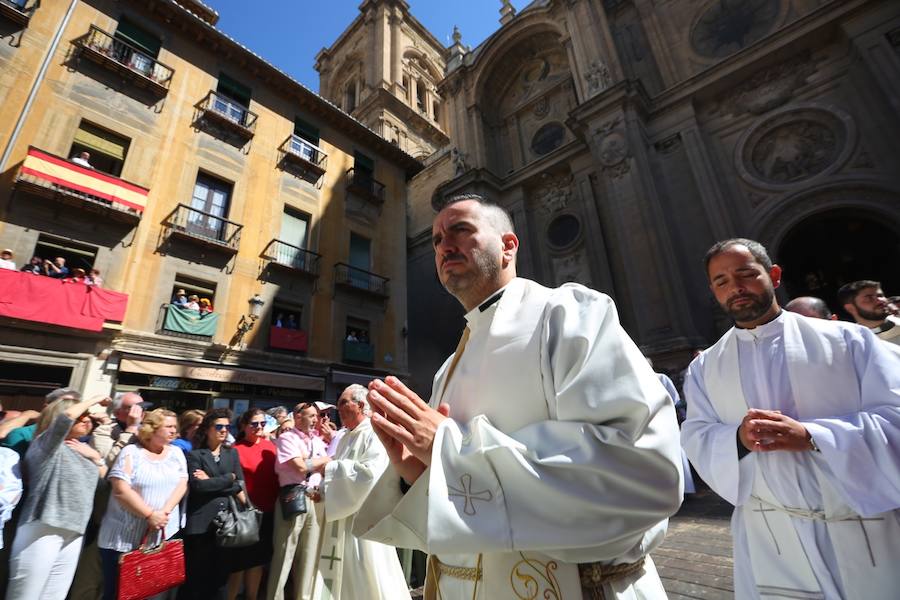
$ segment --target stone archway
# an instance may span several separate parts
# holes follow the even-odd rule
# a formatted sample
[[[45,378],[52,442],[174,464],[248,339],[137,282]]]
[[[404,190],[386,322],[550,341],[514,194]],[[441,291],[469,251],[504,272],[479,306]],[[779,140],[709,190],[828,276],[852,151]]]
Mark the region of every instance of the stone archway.
[[[804,295],[820,297],[834,310],[838,309],[835,292],[842,284],[859,279],[872,279],[880,281],[888,294],[900,294],[900,224],[874,212],[853,208],[837,208],[813,214],[794,224],[784,235],[775,252],[775,258],[785,270],[783,281],[786,294],[791,298]]]

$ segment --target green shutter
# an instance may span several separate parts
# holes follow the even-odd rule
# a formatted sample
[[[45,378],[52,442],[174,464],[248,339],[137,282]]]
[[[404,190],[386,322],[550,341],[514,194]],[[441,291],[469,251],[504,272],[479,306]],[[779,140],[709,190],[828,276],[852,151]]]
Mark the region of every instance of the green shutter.
[[[251,88],[242,84],[224,73],[220,73],[218,82],[217,91],[218,92],[241,103],[246,107],[249,107],[251,98]]]
[[[114,36],[136,47],[143,52],[154,58],[158,56],[161,45],[161,40],[151,33],[143,29],[126,19],[121,19]]]
[[[320,139],[319,129],[307,122],[299,118],[295,118],[294,129],[294,134],[307,141],[317,146]]]
[[[361,171],[365,171],[370,174],[374,174],[374,160],[371,158],[357,151],[358,152],[354,152],[354,168]]]

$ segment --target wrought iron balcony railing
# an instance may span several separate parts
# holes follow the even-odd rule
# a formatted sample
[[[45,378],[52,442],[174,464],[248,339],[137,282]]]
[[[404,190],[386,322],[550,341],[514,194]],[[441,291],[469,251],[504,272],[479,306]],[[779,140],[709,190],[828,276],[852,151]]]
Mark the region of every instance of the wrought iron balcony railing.
[[[203,116],[215,121],[220,125],[227,127],[233,132],[247,138],[253,137],[258,116],[239,102],[220,93],[211,90],[204,98],[198,106]]]
[[[5,17],[19,26],[26,27],[30,20],[31,16],[38,6],[37,0],[0,0],[0,16]]]
[[[389,293],[388,285],[389,279],[362,269],[343,263],[336,263],[334,266],[334,276],[336,285],[342,286],[370,293],[382,297],[387,297]]]
[[[385,197],[385,185],[377,180],[367,171],[351,168],[346,172],[347,182],[347,190],[360,195],[369,201],[380,205],[384,203]]]
[[[83,56],[103,66],[126,76],[136,83],[159,95],[165,95],[168,91],[174,70],[136,47],[91,24],[88,33],[75,41],[82,51]]]
[[[168,216],[164,224],[169,229],[169,234],[195,241],[233,253],[237,253],[243,226],[224,218],[180,203],[177,208]]]
[[[319,277],[319,263],[321,256],[317,253],[273,238],[263,252],[262,257],[269,260],[271,264],[303,273],[315,277]]]
[[[322,176],[326,172],[327,154],[315,145],[301,137],[293,134],[281,145],[283,168],[314,184],[318,184]]]

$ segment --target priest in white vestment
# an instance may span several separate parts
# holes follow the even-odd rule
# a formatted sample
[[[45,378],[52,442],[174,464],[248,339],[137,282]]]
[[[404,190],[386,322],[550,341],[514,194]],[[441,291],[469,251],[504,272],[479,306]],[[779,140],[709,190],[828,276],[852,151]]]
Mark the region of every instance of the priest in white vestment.
[[[384,447],[373,431],[368,417],[369,407],[366,399],[367,389],[355,384],[345,389],[338,401],[337,408],[345,429],[331,462],[326,465],[319,500],[324,506],[321,552],[317,562],[317,574],[313,599],[321,600],[410,600],[410,595],[395,547],[355,537],[352,532],[352,523],[364,500],[389,463]]]
[[[552,598],[561,600],[666,598],[649,554],[664,538],[668,517],[678,509],[682,492],[681,459],[674,405],[636,346],[620,326],[614,305],[609,297],[574,283],[553,290],[514,275],[518,241],[506,212],[476,195],[452,198],[437,216],[432,231],[439,279],[467,310],[467,326],[459,348],[435,375],[430,406],[392,376],[369,384],[375,430],[386,446],[392,463],[354,520],[354,532],[364,538],[429,552],[425,600]]]
[[[682,428],[682,443],[699,475],[719,494],[736,507],[732,519],[736,598],[743,599],[787,598],[863,600],[894,599],[900,594],[900,419],[900,358],[867,329],[858,325],[805,317],[781,310],[773,294],[782,274],[759,243],[739,238],[715,244],[707,255],[707,274],[717,301],[737,324],[691,364],[685,383],[689,414]]]

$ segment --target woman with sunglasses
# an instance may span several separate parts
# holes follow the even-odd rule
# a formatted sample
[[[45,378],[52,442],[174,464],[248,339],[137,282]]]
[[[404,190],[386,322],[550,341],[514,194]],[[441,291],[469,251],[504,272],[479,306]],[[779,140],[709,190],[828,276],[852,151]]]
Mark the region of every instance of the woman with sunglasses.
[[[227,594],[228,600],[236,600],[243,580],[244,600],[257,600],[264,568],[270,561],[272,554],[273,515],[279,487],[275,471],[276,447],[264,432],[266,421],[266,412],[257,408],[253,408],[243,413],[239,420],[237,440],[235,444],[250,500],[263,514],[259,542],[253,545],[229,554],[231,572],[228,579]]]
[[[178,599],[210,600],[223,598],[225,585],[228,574],[228,551],[218,546],[215,539],[215,527],[212,523],[219,511],[227,508],[229,496],[236,496],[241,503],[247,502],[239,483],[244,479],[237,451],[226,443],[232,414],[227,408],[216,408],[206,413],[195,434],[192,451],[187,454],[187,468],[189,476],[187,522],[184,532],[186,580],[179,592]]]

